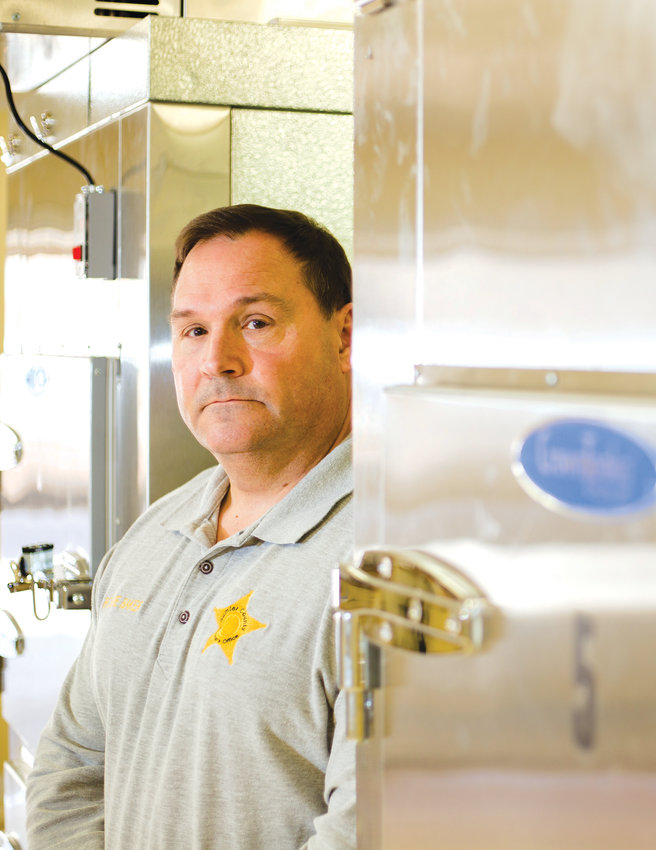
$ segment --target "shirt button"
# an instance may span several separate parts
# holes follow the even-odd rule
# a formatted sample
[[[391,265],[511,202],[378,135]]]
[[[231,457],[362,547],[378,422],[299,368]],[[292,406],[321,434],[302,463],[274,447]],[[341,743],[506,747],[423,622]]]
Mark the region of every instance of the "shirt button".
[[[187,623],[190,618],[190,614],[189,611],[184,610],[186,611],[181,612],[178,619],[181,624],[183,624]]]
[[[213,570],[214,566],[211,561],[205,561],[200,564],[200,571],[204,574],[210,574]]]

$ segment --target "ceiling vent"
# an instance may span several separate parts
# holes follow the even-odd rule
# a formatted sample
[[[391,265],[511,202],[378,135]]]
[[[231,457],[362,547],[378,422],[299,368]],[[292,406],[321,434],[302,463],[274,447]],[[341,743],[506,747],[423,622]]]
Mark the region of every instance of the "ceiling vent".
[[[184,0],[0,0],[0,25],[4,32],[25,32],[97,36],[114,35],[146,17],[154,15],[180,17]]]
[[[102,17],[111,17],[131,19],[138,19],[143,18],[149,15],[158,14],[160,4],[159,0],[113,0],[113,2],[98,2],[95,6],[93,12],[95,16]]]

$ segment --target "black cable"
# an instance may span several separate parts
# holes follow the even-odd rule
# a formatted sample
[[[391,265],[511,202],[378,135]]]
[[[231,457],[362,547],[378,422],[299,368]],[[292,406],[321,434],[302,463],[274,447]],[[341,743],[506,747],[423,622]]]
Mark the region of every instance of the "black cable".
[[[77,161],[68,155],[54,148],[49,144],[41,139],[30,130],[23,121],[18,112],[15,105],[11,88],[10,82],[4,67],[0,63],[0,74],[3,80],[8,104],[15,120],[18,125],[27,135],[30,138],[39,145],[65,161],[80,171],[84,176],[88,185],[95,185],[94,181],[90,173]]]

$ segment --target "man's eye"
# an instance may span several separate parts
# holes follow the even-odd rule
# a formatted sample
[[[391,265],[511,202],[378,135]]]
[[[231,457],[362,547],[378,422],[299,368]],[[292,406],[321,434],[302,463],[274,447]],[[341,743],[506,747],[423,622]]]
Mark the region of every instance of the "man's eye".
[[[187,336],[193,337],[197,337],[206,334],[206,330],[204,328],[196,326],[189,329],[186,333]]]
[[[269,323],[263,319],[251,319],[245,323],[245,329],[259,330],[263,329],[269,326]]]

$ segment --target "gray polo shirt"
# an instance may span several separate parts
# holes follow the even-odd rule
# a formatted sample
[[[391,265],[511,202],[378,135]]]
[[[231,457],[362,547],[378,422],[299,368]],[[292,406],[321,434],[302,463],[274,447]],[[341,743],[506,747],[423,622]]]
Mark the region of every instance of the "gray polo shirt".
[[[348,439],[323,460],[281,501],[250,527],[216,545],[216,514],[228,483],[221,467],[209,469],[153,505],[105,558],[94,582],[92,622],[84,647],[66,682],[53,716],[43,735],[28,786],[29,850],[101,850],[236,849],[257,848],[344,850],[355,846],[354,745],[345,740],[342,698],[337,693],[330,595],[331,569],[352,550],[351,443]]]

